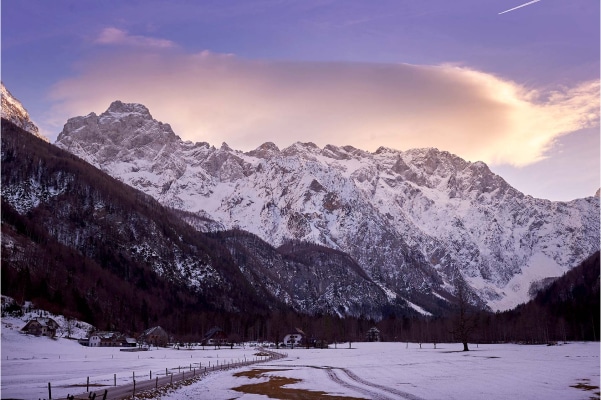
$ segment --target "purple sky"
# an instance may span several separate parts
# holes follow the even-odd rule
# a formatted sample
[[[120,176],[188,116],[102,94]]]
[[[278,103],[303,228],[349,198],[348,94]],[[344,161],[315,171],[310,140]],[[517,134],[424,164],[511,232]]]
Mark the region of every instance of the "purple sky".
[[[113,99],[146,104],[155,118],[171,124],[177,134],[185,139],[208,142],[218,147],[222,141],[237,149],[249,150],[268,140],[283,148],[295,141],[313,141],[320,146],[350,144],[373,152],[380,144],[402,150],[412,147],[439,147],[472,161],[482,160],[523,193],[560,201],[591,195],[599,188],[599,92],[600,6],[598,0],[544,0],[504,14],[498,13],[527,2],[518,0],[238,1],[171,1],[2,0],[2,80],[15,97],[21,100],[42,132],[54,141],[68,117],[104,111]]]

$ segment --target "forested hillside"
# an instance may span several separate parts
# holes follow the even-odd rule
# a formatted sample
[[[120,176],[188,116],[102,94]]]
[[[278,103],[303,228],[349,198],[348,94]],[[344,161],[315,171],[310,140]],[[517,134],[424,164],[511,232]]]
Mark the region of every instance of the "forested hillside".
[[[599,340],[600,314],[600,254],[597,252],[581,264],[572,269],[556,280],[547,288],[537,294],[534,300],[511,311],[504,314],[508,324],[512,321],[517,321],[512,336],[516,336],[524,341],[537,340]]]
[[[493,313],[472,309],[467,312],[467,322],[470,326],[470,342],[494,343],[517,342],[528,344],[540,344],[576,340],[599,341],[600,313],[600,259],[598,251],[579,265],[557,279],[546,288],[540,291],[532,300],[509,311]],[[404,337],[408,340],[424,342],[456,341],[453,332],[458,323],[457,315],[446,318],[426,318],[413,320],[390,318],[379,323],[390,337]]]
[[[261,298],[248,284],[231,258],[227,249],[189,226],[150,197],[112,178],[74,156],[38,139],[7,121],[2,120],[2,293],[21,301],[32,300],[42,307],[74,315],[101,328],[139,331],[150,325],[161,324],[176,332],[201,331],[205,314],[217,311],[254,315],[278,307],[278,302],[262,292]]]

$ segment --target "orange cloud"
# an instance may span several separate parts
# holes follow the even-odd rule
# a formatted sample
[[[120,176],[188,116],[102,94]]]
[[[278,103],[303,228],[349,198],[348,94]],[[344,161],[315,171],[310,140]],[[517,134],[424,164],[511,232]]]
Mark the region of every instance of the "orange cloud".
[[[370,151],[382,145],[400,150],[418,147],[435,147],[452,152],[472,161],[481,160],[491,164],[528,165],[541,160],[557,138],[582,128],[596,126],[599,121],[599,81],[584,82],[574,87],[547,90],[530,88],[484,72],[448,65],[434,66],[337,63],[303,63],[258,61],[204,52],[196,54],[132,54],[91,62],[83,66],[80,75],[58,83],[52,92],[57,104],[53,111],[58,131],[68,117],[103,112],[113,100],[144,103],[156,118],[171,125],[183,139],[208,142],[217,146],[224,141],[234,148],[248,150],[270,140],[283,147],[297,141],[312,141],[320,146],[349,144]]]

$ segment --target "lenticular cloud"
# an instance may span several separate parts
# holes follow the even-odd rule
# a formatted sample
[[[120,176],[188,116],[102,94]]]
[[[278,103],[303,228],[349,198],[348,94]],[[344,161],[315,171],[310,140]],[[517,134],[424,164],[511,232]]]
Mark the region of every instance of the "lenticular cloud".
[[[599,125],[599,81],[584,82],[574,86],[550,90],[527,87],[481,71],[448,65],[426,66],[399,64],[315,63],[278,62],[250,60],[205,51],[197,54],[183,54],[175,52],[127,54],[83,64],[77,76],[60,82],[54,88],[52,95],[57,102],[53,113],[58,126],[69,117],[102,111],[114,100],[142,103],[151,109],[155,118],[171,124],[178,135],[185,139],[207,141],[214,144],[225,141],[236,149],[249,150],[269,140],[283,147],[298,140],[312,141],[321,146],[326,144],[351,145],[368,150],[383,146],[399,149],[422,147],[436,147],[450,151],[472,161],[480,160],[493,164],[527,165],[541,160],[557,138],[580,129]]]

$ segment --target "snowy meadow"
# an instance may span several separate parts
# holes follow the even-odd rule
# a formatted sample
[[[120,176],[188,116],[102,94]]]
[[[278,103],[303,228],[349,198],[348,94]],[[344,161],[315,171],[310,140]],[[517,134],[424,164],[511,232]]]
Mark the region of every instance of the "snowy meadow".
[[[472,345],[470,352],[462,352],[460,344],[423,344],[395,343],[359,343],[331,345],[329,349],[287,349],[288,356],[283,359],[236,369],[216,372],[191,385],[160,395],[160,399],[267,399],[265,395],[257,394],[269,387],[274,398],[319,398],[330,399],[334,396],[350,398],[385,399],[582,399],[599,398],[600,343],[570,343],[553,346],[532,346],[512,344],[491,344]],[[8,326],[3,318],[2,341],[2,398],[34,399],[47,398],[47,384],[51,381],[53,398],[84,392],[87,376],[95,390],[112,386],[116,375],[117,385],[131,383],[133,376],[142,380],[165,372],[166,368],[177,371],[177,367],[197,367],[255,357],[256,350],[248,347],[192,349],[155,349],[145,352],[132,353],[122,352],[117,348],[86,348],[72,340],[27,336]]]
[[[298,389],[298,394],[305,393],[309,399],[307,391],[323,391],[330,395],[346,397],[375,399],[580,399],[599,398],[599,343],[571,343],[554,346],[530,346],[509,344],[472,346],[472,351],[462,353],[460,344],[438,344],[435,350],[432,344],[422,346],[412,343],[352,343],[352,350],[343,345],[325,350],[309,349],[288,350],[288,358],[250,368],[266,372],[251,375],[230,373],[214,375],[194,385],[180,389],[169,396],[160,397],[168,400],[201,398],[224,399],[263,399],[267,397],[244,393],[234,389],[246,385],[256,385],[276,377],[300,379],[295,383],[286,387]]]
[[[48,383],[51,382],[52,398],[64,398],[69,394],[78,394],[86,392],[86,385],[89,377],[90,390],[109,389],[115,385],[131,384],[134,378],[138,381],[147,380],[160,376],[165,376],[166,372],[178,374],[182,371],[191,375],[190,370],[235,362],[247,359],[256,359],[257,349],[246,347],[223,348],[205,347],[197,347],[192,349],[156,348],[141,352],[123,352],[117,347],[94,348],[82,346],[75,340],[60,338],[37,337],[20,333],[17,324],[9,323],[3,318],[1,337],[1,399],[31,399],[48,398]]]

